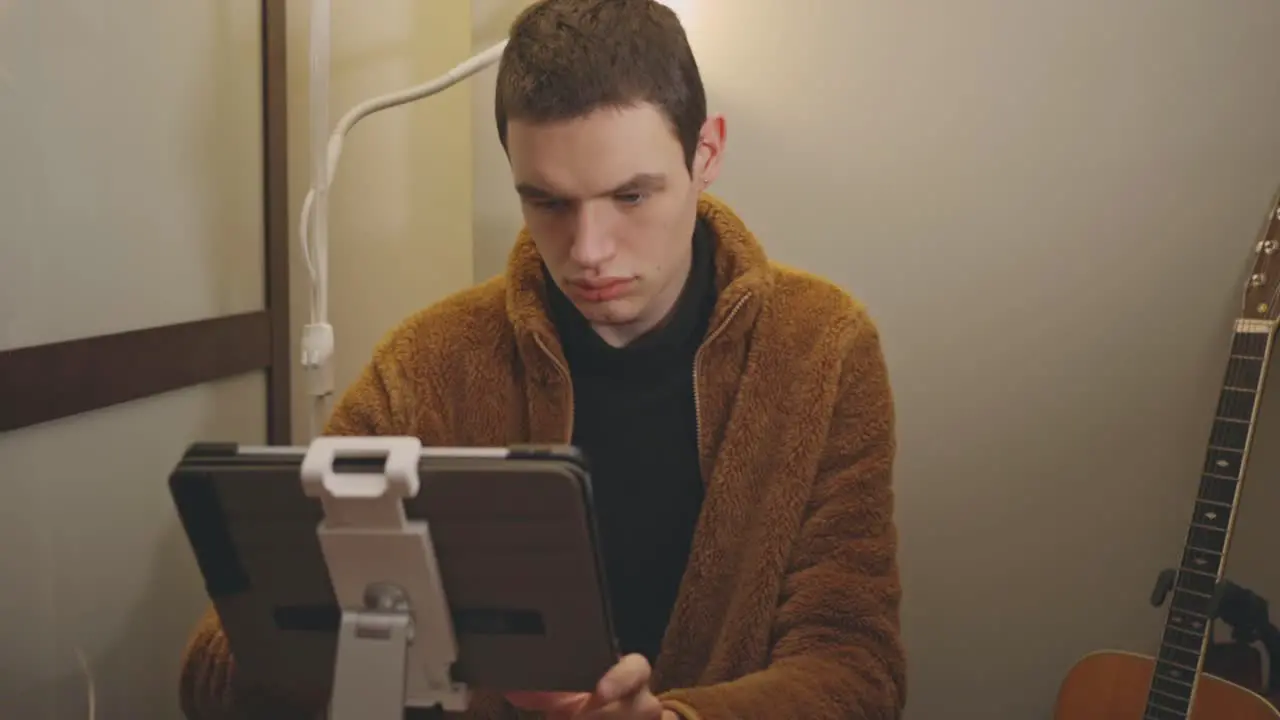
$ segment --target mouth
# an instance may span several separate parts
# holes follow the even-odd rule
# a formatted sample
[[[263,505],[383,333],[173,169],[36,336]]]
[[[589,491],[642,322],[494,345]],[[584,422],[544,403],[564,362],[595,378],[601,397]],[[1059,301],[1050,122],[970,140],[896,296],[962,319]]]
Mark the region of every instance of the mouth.
[[[603,302],[619,298],[627,293],[633,284],[633,280],[628,278],[612,278],[603,280],[570,282],[571,294],[583,300],[590,302]]]

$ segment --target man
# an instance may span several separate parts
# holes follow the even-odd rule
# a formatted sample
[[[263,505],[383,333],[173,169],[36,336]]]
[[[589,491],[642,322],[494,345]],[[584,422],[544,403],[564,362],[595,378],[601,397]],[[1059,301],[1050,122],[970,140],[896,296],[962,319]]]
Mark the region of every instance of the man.
[[[725,120],[707,116],[701,78],[683,31],[672,11],[651,0],[545,0],[526,9],[515,22],[498,73],[495,115],[526,219],[503,275],[443,300],[405,321],[379,346],[369,366],[336,406],[328,434],[413,435],[438,446],[573,442],[592,462],[606,570],[623,657],[592,694],[478,694],[468,718],[620,719],[885,720],[899,717],[905,701],[905,663],[899,632],[895,525],[892,518],[893,405],[876,329],[860,305],[828,281],[771,263],[754,236],[727,206],[704,192],[720,171],[725,145]],[[191,717],[222,717],[275,704],[274,718],[315,711],[271,697],[270,688],[240,688],[215,614],[198,627],[184,664],[183,705]]]

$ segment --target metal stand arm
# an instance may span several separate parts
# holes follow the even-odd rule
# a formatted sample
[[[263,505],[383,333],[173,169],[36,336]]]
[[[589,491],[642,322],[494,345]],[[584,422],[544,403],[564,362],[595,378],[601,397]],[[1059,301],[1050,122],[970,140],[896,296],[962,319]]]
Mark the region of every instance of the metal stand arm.
[[[419,489],[418,465],[421,447],[419,439],[400,437],[319,437],[312,442],[303,461],[301,476],[305,494],[320,499],[326,515],[317,532],[342,615],[329,720],[402,720],[405,707],[441,707],[448,711],[465,711],[470,697],[467,686],[453,681],[450,670],[457,657],[457,646],[448,605],[439,576],[435,554],[426,523],[406,520],[402,500],[416,495]]]

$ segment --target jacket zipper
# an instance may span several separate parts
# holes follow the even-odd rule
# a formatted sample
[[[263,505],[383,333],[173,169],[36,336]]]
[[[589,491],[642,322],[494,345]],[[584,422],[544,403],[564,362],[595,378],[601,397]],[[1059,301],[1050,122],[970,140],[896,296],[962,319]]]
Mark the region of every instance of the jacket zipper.
[[[699,347],[695,354],[693,365],[693,390],[695,410],[695,431],[699,457],[699,462],[701,467],[703,453],[701,433],[702,419],[699,386],[699,366],[703,350],[726,329],[751,295],[748,291],[736,302],[723,322],[713,330]],[[705,480],[705,468],[701,469]]]
[[[534,338],[538,345],[556,367],[566,384],[567,410],[567,415],[564,444],[571,444],[574,425],[574,397],[571,377],[568,370],[550,350],[539,336],[535,334]]]
[[[699,366],[703,351],[708,345],[724,332],[747,301],[752,296],[749,291],[743,295],[731,309],[725,320],[710,333],[695,353],[693,365],[693,388],[695,411],[695,429],[700,461],[702,454],[702,442],[701,437],[702,417],[699,387]],[[567,369],[545,344],[541,338],[535,334],[534,338],[538,345],[557,369],[566,384],[567,416],[564,443],[571,443],[574,424],[575,399],[573,394],[571,377]]]

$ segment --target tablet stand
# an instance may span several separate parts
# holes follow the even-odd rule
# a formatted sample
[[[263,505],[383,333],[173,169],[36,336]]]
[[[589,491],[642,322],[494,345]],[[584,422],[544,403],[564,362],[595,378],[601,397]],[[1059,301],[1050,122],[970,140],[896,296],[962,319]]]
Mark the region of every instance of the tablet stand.
[[[457,657],[457,645],[448,604],[440,581],[434,548],[425,522],[407,520],[402,502],[419,491],[418,465],[421,447],[419,439],[402,437],[320,437],[311,442],[302,464],[301,477],[305,494],[321,499],[325,518],[316,530],[342,616],[338,639],[329,720],[402,720],[405,706],[439,706],[448,711],[466,710],[469,697],[467,686],[452,681],[451,668]]]

